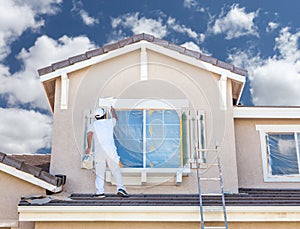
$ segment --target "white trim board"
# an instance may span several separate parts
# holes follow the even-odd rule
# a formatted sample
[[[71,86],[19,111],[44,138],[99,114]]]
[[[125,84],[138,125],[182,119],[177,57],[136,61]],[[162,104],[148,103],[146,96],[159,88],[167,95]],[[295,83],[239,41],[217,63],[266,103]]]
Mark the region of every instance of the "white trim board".
[[[69,221],[106,221],[149,222],[153,221],[160,222],[199,222],[200,218],[199,210],[199,206],[116,206],[19,206],[18,209],[20,221],[54,221],[58,222]],[[232,222],[300,222],[300,206],[227,206],[226,208],[228,221]],[[222,207],[214,206],[203,206],[205,221],[218,222],[224,221]]]
[[[12,228],[17,228],[19,225],[19,223],[17,219],[15,220],[11,219],[13,220],[0,220],[0,228],[4,228],[2,227],[7,228],[5,227]]]
[[[300,107],[234,107],[233,112],[234,118],[267,118],[271,119],[272,118],[291,119],[296,118],[300,118]]]
[[[0,163],[0,171],[4,172],[18,178],[23,180],[40,187],[48,190],[55,193],[59,192],[62,190],[62,186],[58,187],[51,184],[38,178],[37,178],[31,174],[24,172],[15,168],[11,166],[5,165],[7,164]]]

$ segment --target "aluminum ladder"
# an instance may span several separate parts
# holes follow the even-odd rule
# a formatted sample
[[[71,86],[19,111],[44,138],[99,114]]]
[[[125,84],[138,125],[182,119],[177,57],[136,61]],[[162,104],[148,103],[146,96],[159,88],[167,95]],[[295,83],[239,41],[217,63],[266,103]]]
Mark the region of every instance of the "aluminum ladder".
[[[221,165],[218,153],[218,149],[217,148],[215,149],[201,149],[195,150],[194,160],[194,164],[196,164],[197,178],[198,187],[199,201],[200,213],[201,225],[201,229],[228,229],[228,223],[226,209],[225,200],[224,189],[222,173]],[[201,180],[210,181],[219,181],[221,191],[222,203],[222,208],[224,219],[224,226],[205,226],[204,214],[202,197],[201,188]],[[201,153],[208,152],[208,151],[212,151],[217,152],[217,154],[216,163],[208,164],[206,165],[213,166],[217,166],[218,168],[218,177],[202,178],[201,179],[200,172],[200,168],[201,160],[199,156],[200,151]]]

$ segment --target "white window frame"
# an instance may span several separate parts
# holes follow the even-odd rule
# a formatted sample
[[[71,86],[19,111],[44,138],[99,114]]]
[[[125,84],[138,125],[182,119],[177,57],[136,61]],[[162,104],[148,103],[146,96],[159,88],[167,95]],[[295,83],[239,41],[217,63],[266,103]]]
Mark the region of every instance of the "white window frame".
[[[256,125],[256,130],[259,131],[260,136],[261,150],[262,156],[263,172],[264,182],[300,182],[300,173],[299,171],[299,175],[270,175],[268,171],[269,171],[268,165],[267,146],[265,138],[266,134],[270,132],[283,133],[292,133],[290,132],[296,133],[294,132],[300,133],[300,125]],[[297,156],[299,159],[299,150],[297,150]],[[300,161],[297,162],[300,163]],[[299,169],[300,171],[300,166]]]
[[[121,172],[123,176],[123,181],[125,185],[143,185],[151,183],[151,179],[154,180],[154,183],[161,182],[165,182],[169,180],[179,186],[182,182],[182,176],[187,176],[190,172],[190,167],[185,167],[183,168],[121,168]],[[190,106],[188,100],[184,99],[170,99],[166,100],[148,99],[114,99],[108,98],[108,102],[112,104],[117,109],[125,109],[132,108],[145,110],[146,109],[183,109]],[[86,123],[89,124],[94,120],[93,111],[95,109],[89,109],[84,111],[84,118]],[[106,182],[115,183],[114,179],[110,170],[106,170],[105,178]],[[99,105],[104,104],[105,100],[101,100],[101,104],[99,98]],[[203,115],[203,111],[197,113],[198,116]],[[174,177],[174,181],[171,181],[170,176]],[[86,141],[86,136],[84,136],[84,141]],[[203,131],[205,134],[204,126],[203,127]],[[198,120],[198,128],[200,124]],[[189,156],[191,153],[189,150]],[[155,176],[147,176],[149,175],[153,175]],[[202,122],[201,125],[204,125]],[[144,113],[144,117],[146,117]]]

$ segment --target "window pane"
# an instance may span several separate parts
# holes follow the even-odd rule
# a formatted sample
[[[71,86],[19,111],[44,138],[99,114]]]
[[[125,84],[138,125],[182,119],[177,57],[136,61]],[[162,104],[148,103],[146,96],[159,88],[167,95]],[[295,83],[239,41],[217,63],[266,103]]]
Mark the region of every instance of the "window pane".
[[[123,167],[130,167],[141,168],[145,162],[146,167],[167,168],[173,168],[180,167],[181,163],[180,130],[180,118],[175,110],[146,110],[146,122],[144,123],[144,110],[122,110],[117,111],[118,121],[114,131],[115,142],[119,156],[120,156]],[[146,147],[146,152],[143,152],[144,143]],[[145,137],[143,130],[145,126]],[[144,153],[146,153],[146,157],[144,159]]]
[[[146,117],[146,151],[146,167],[167,168],[173,168],[180,167],[180,118],[175,110],[148,110]]]
[[[271,175],[292,175],[299,174],[298,165],[296,146],[295,137],[294,133],[269,133],[266,137],[267,140],[268,154],[269,171]]]
[[[153,149],[148,151],[147,152],[147,156],[146,154],[147,162],[147,167],[162,168],[176,168],[180,166],[180,144],[179,139],[177,140],[173,139],[175,140],[166,140],[162,142],[159,146],[155,148],[150,145],[149,149]]]
[[[117,151],[120,157],[123,167],[143,167],[143,110],[121,110],[117,111],[118,121],[115,127],[114,132],[115,142],[117,149]]]

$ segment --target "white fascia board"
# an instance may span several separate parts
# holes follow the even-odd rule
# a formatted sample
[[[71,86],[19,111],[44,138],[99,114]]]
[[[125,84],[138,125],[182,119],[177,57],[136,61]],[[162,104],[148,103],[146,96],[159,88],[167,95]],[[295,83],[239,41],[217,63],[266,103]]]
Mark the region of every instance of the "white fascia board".
[[[262,124],[264,125],[256,125],[256,130],[261,131],[263,133],[263,137],[266,132],[300,132],[300,126],[298,125],[290,125],[280,124],[266,125]]]
[[[43,82],[59,77],[63,74],[67,74],[86,67],[105,61],[116,57],[124,54],[130,52],[137,50],[141,48],[141,44],[140,42],[132,44],[102,54],[83,61],[78,62],[66,67],[59,69],[58,69],[53,72],[43,75],[40,77],[40,81]]]
[[[19,218],[20,221],[76,221],[106,221],[149,222],[153,221],[164,222],[200,222],[199,206],[114,206],[18,206]],[[226,209],[228,222],[291,222],[299,221],[300,215],[300,206],[227,206]],[[218,206],[203,206],[205,221],[219,222],[224,221],[222,207]]]
[[[58,187],[47,182],[37,178],[31,174],[24,172],[15,168],[11,166],[5,165],[7,164],[0,163],[0,171],[4,172],[8,174],[23,180],[40,187],[46,189],[55,193],[59,192],[62,190],[62,186]]]
[[[275,118],[286,119],[296,119],[300,118],[300,107],[289,107],[291,108],[283,107],[234,107],[233,112],[234,110],[234,118],[266,118],[273,119],[271,118],[277,119]]]
[[[246,80],[242,83],[242,84],[238,98],[236,104],[239,104],[240,102],[240,98],[241,100],[242,93],[244,90]],[[244,78],[246,79],[246,77]]]
[[[147,41],[141,41],[136,43],[125,46],[108,52],[91,58],[57,70],[53,72],[43,75],[40,78],[41,82],[47,81],[60,76],[64,73],[69,73],[86,67],[91,65],[96,64],[129,52],[134,51],[143,47],[145,48],[162,54],[198,67],[215,73],[221,75],[227,75],[227,77],[238,82],[245,83],[246,78],[245,77],[222,68],[200,60],[193,57],[187,56],[188,55],[177,53],[179,52],[164,47]]]

